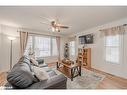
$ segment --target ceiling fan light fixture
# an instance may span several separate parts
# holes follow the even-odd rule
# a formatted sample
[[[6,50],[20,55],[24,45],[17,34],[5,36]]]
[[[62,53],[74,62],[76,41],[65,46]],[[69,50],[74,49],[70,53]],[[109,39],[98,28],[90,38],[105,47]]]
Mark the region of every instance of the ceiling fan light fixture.
[[[69,27],[65,25],[60,24],[57,18],[57,22],[54,18],[54,20],[49,20],[51,22],[49,24],[45,22],[41,22],[41,24],[46,24],[51,26],[51,28],[49,28],[53,31],[51,32],[61,32],[61,29],[68,29]],[[49,19],[45,18],[46,19],[48,20]]]

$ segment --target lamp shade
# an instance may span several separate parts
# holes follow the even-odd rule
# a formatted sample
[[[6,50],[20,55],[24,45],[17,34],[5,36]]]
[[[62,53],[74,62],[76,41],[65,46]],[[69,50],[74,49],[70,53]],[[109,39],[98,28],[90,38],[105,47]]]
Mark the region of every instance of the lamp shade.
[[[15,37],[8,37],[9,40],[15,40],[17,38]]]

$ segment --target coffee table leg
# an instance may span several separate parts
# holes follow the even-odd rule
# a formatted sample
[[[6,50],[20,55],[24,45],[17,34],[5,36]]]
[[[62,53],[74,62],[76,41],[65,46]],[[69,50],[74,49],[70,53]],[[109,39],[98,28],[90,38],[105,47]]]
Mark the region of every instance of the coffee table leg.
[[[59,62],[57,62],[57,69],[59,69]]]
[[[71,70],[71,81],[73,81],[73,67]]]
[[[79,66],[79,74],[81,77],[81,66]]]
[[[58,68],[58,61],[57,63],[57,70]]]

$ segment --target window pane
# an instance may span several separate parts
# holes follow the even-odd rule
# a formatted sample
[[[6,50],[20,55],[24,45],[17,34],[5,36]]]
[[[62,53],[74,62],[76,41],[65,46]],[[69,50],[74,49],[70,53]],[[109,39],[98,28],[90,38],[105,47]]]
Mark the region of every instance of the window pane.
[[[52,56],[57,56],[58,54],[58,50],[57,45],[56,38],[52,38]]]
[[[106,39],[106,46],[119,46],[119,35],[114,35],[116,36],[107,36]]]
[[[119,48],[117,46],[116,48],[112,47],[106,47],[106,61],[114,63],[119,63]]]
[[[106,61],[108,62],[115,63],[119,63],[119,56],[120,54],[119,47],[120,49],[119,45],[120,47],[120,42],[119,35],[116,35],[112,36],[106,36],[105,40],[106,54]]]
[[[35,37],[35,56],[38,57],[42,57],[51,56],[51,43],[50,45],[51,42],[50,37]]]

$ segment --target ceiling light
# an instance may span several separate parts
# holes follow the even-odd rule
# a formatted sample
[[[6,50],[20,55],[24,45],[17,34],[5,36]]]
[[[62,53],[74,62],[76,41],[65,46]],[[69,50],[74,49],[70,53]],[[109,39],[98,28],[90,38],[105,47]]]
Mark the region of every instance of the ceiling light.
[[[8,37],[9,40],[15,40],[17,38],[15,37]]]

